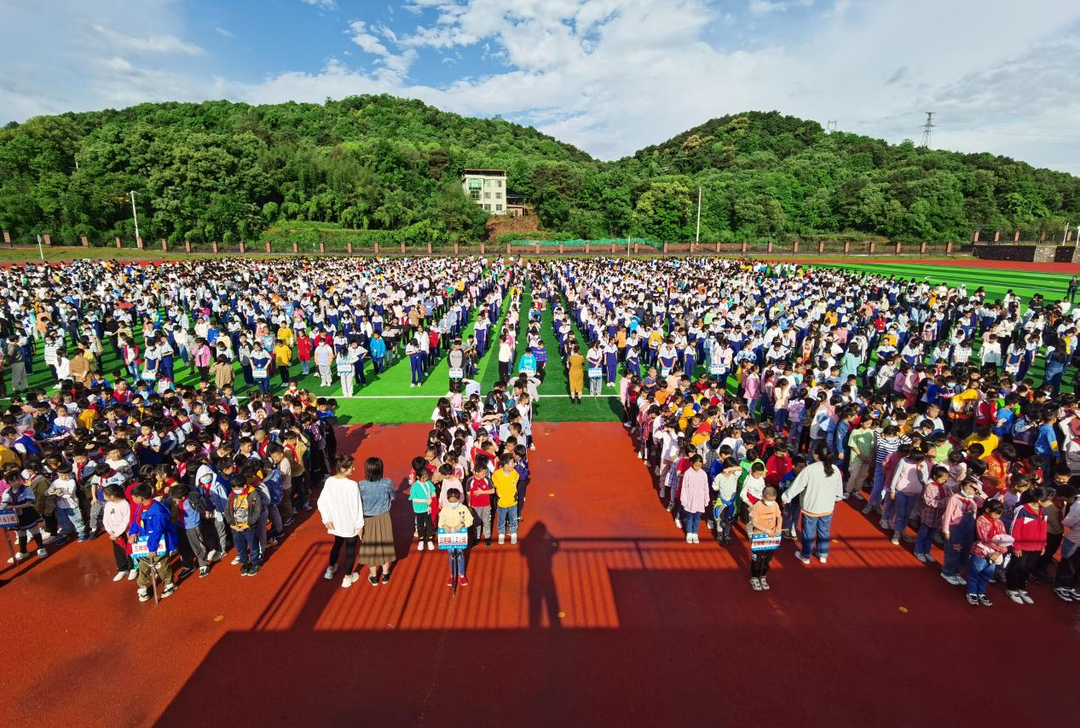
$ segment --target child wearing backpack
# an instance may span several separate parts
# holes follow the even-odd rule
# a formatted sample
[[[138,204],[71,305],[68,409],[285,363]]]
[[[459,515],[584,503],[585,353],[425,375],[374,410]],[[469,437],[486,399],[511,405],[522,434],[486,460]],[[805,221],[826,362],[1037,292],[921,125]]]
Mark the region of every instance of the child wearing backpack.
[[[412,460],[413,471],[409,499],[412,504],[418,540],[417,550],[421,551],[425,549],[435,550],[436,546],[434,540],[435,536],[431,513],[431,508],[435,495],[435,487],[431,479],[431,472],[428,465],[428,461],[423,457],[418,456]]]
[[[232,485],[225,514],[225,519],[231,529],[240,565],[240,576],[255,576],[261,568],[261,562],[257,536],[259,520],[265,517],[265,505],[262,497],[257,488],[259,481],[257,477],[251,476],[235,479]]]
[[[713,479],[712,490],[717,493],[713,506],[713,513],[716,526],[716,537],[718,544],[725,545],[731,543],[731,529],[737,517],[739,503],[738,498],[738,490],[740,477],[743,471],[739,463],[734,458],[729,456],[721,464],[720,470]]]
[[[209,572],[208,554],[201,531],[202,514],[210,510],[210,506],[204,500],[198,489],[185,484],[178,484],[170,489],[170,496],[174,503],[177,513],[177,523],[183,528],[189,549],[181,549],[182,570],[179,575],[180,580],[193,571],[197,561],[200,578],[205,578]]]
[[[30,556],[27,550],[28,536],[32,536],[37,547],[36,555],[41,559],[47,556],[41,529],[42,519],[35,507],[35,494],[25,483],[18,466],[12,466],[5,473],[4,479],[9,486],[0,497],[0,507],[14,510],[18,522],[14,528],[19,549],[7,563],[17,563]]]
[[[134,507],[129,533],[132,541],[145,540],[147,551],[146,555],[139,559],[137,580],[139,601],[144,602],[150,600],[151,571],[155,574],[158,580],[164,585],[160,598],[166,598],[172,595],[176,590],[170,563],[171,554],[177,547],[178,539],[167,508],[154,499],[152,486],[146,483],[140,483],[131,490],[131,497]],[[156,552],[163,543],[166,554],[160,555]]]
[[[470,507],[477,513],[477,541],[484,539],[486,547],[490,547],[492,540],[492,526],[491,497],[495,492],[489,478],[488,457],[478,455],[468,491],[468,499]]]

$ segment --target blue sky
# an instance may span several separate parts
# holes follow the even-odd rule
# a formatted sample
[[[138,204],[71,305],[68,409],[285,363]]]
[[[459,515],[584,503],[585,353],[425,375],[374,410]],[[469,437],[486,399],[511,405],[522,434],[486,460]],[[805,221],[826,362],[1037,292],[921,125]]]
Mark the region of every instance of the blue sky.
[[[257,103],[306,101],[382,92],[422,99],[441,108],[471,115],[495,115],[529,124],[605,159],[624,156],[718,115],[747,110],[777,110],[896,142],[919,137],[924,110],[937,112],[934,147],[968,151],[989,151],[1080,174],[1080,2],[1069,0],[795,0],[387,0],[0,0],[0,24],[5,30],[5,52],[0,57],[0,123],[46,113],[122,107],[143,101],[227,99]]]

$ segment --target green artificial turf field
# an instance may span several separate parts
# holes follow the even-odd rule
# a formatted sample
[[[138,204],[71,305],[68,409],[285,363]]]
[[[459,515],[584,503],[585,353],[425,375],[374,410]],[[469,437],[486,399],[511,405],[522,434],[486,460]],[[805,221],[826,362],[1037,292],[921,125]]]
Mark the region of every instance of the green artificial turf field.
[[[302,376],[299,364],[294,361],[290,371],[300,386],[321,396],[339,397],[339,419],[343,424],[428,422],[438,398],[448,392],[448,366],[444,354],[419,388],[411,388],[409,362],[402,356],[375,377],[370,360],[366,364],[367,385],[356,384],[354,399],[342,399],[339,384],[323,389],[316,374]],[[878,264],[822,265],[922,280],[927,277],[934,283],[943,281],[953,285],[966,284],[970,293],[982,285],[991,300],[1000,299],[1010,288],[1025,301],[1039,291],[1050,300],[1058,300],[1065,296],[1070,275],[949,266],[898,263]],[[559,359],[551,306],[542,311],[541,332],[549,358],[545,379],[539,388],[540,400],[536,406],[536,421],[617,421],[622,411],[614,388],[605,387],[602,396],[593,398],[586,394],[581,405],[572,404],[567,395],[567,375]],[[478,364],[477,378],[486,393],[498,377],[497,342],[490,342],[488,350]],[[44,364],[39,345],[30,380],[31,387],[45,388],[51,385],[51,373]],[[522,296],[517,355],[523,352],[532,294],[527,287]],[[101,367],[111,375],[120,368],[119,355],[106,343]],[[195,384],[199,378],[193,368],[185,367],[178,358],[175,371],[178,384]],[[1044,361],[1038,359],[1028,376],[1041,383]],[[491,328],[492,333],[499,330],[509,308],[509,297],[503,301],[499,324]],[[573,333],[584,351],[586,347],[583,335],[573,323]],[[237,393],[244,394],[244,385],[237,366]],[[471,332],[475,319],[475,314],[466,331]],[[276,376],[273,381],[276,392],[279,388]],[[1065,390],[1072,389],[1066,381]]]

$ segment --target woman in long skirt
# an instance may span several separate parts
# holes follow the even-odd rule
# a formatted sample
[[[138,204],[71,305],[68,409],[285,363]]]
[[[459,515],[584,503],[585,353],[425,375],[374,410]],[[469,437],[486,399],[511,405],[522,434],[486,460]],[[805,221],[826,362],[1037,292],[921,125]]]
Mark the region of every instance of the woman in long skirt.
[[[368,582],[374,587],[380,584],[379,568],[381,568],[381,584],[387,584],[390,580],[391,566],[396,557],[393,529],[390,509],[395,493],[393,485],[390,479],[383,477],[384,467],[381,458],[372,457],[365,460],[365,479],[358,484],[364,513],[364,526],[362,531],[359,558],[360,563],[368,566],[369,570]]]

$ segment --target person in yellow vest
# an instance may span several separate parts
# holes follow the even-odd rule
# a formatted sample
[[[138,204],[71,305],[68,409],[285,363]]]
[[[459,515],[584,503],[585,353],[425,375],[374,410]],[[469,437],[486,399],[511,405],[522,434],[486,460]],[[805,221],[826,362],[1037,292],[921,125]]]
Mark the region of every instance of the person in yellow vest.
[[[278,339],[273,351],[275,359],[275,363],[279,373],[282,386],[287,386],[290,380],[289,371],[289,365],[291,361],[292,353],[291,347],[282,339]]]

